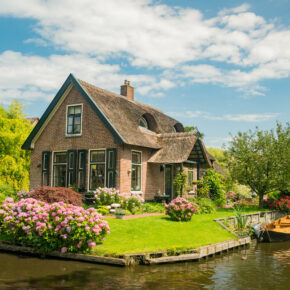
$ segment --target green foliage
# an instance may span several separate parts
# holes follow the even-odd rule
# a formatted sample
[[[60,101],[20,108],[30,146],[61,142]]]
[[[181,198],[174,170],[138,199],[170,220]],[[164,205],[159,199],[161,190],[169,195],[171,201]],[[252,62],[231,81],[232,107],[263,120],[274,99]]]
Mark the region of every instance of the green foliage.
[[[0,106],[0,161],[1,159],[0,168],[0,184],[6,184],[12,187],[16,191],[29,188],[29,176],[30,156],[30,152],[27,150],[22,150],[21,147],[31,131],[32,127],[29,121],[25,119],[23,112],[23,108],[22,104],[15,100],[11,104],[7,110],[2,106]]]
[[[6,184],[0,184],[0,204],[4,201],[6,197],[16,198],[16,194],[13,188],[10,186]]]
[[[180,171],[176,174],[176,175],[173,181],[173,183],[178,194],[182,195],[183,188],[186,182],[186,178],[187,178],[186,174]]]
[[[267,194],[268,199],[269,198],[275,200],[279,199],[281,195],[281,192],[279,191],[274,191]]]
[[[220,205],[223,205],[225,202],[225,196],[223,188],[224,184],[224,180],[223,176],[211,169],[207,169],[206,172],[205,176],[201,179],[198,185],[198,195],[203,196],[201,197],[206,197],[206,193],[207,193],[209,198],[214,201]]]
[[[284,127],[279,123],[277,123],[276,130],[259,130],[257,127],[255,131],[249,131],[244,133],[240,132],[232,140],[226,154],[229,169],[231,176],[241,184],[247,185],[253,191],[259,195],[259,205],[262,206],[263,196],[271,191],[278,190],[285,193],[290,192],[290,125],[288,122]]]
[[[155,202],[145,202],[143,206],[142,207],[142,211],[145,213],[164,213],[165,209],[164,211],[164,204]]]
[[[104,215],[108,215],[109,214],[109,210],[107,206],[98,206],[97,208],[97,212],[100,214]]]
[[[195,198],[195,203],[198,204],[199,208],[198,213],[201,214],[207,214],[214,213],[216,211],[216,207],[214,203],[214,202],[207,198],[197,198],[196,200]]]
[[[212,147],[208,147],[207,150],[216,160],[219,165],[224,169],[228,168],[227,167],[227,162],[225,154],[225,150],[223,150],[219,148]]]
[[[204,138],[204,133],[199,132],[198,128],[195,126],[185,126],[184,129],[185,132],[189,132],[198,131],[200,135],[199,137],[202,139]]]
[[[243,213],[243,208],[240,206],[235,206],[234,209],[234,213],[236,218],[237,224],[237,228],[240,229],[245,229],[247,223],[248,217],[249,216],[244,216]]]

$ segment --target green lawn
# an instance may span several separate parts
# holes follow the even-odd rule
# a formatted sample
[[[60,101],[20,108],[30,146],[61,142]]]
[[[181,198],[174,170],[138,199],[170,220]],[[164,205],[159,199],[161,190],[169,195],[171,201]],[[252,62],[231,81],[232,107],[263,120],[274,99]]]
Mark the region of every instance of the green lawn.
[[[108,219],[107,220],[111,229],[111,233],[106,238],[102,245],[97,245],[93,254],[102,255],[116,255],[120,254],[152,252],[170,250],[184,250],[197,248],[201,246],[236,238],[236,237],[224,229],[217,223],[212,220],[218,218],[225,217],[233,215],[233,210],[222,209],[213,214],[195,215],[190,222],[178,222],[172,221],[166,216],[157,216],[140,218],[128,220]],[[252,209],[245,211],[248,213],[253,212],[257,212],[257,210]]]

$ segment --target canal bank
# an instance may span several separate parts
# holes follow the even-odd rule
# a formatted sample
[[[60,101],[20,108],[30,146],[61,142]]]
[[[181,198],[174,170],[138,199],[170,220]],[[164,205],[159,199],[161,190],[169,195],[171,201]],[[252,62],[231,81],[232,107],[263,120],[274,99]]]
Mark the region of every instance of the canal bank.
[[[266,244],[261,244],[254,242],[248,247],[234,249],[227,254],[222,254],[213,258],[203,259],[198,263],[189,263],[169,264],[147,267],[138,266],[132,267],[118,267],[61,260],[47,259],[4,253],[0,253],[0,288],[31,288],[35,289],[44,288],[63,288],[110,289],[182,289],[274,289],[283,290],[288,288],[290,283],[290,242]]]

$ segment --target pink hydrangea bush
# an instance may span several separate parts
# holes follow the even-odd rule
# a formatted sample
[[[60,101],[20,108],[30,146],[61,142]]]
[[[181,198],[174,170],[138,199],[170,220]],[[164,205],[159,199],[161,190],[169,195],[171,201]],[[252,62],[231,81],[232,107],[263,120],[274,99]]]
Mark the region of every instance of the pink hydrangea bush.
[[[97,206],[106,205],[110,205],[116,203],[120,204],[121,208],[128,210],[132,213],[134,214],[135,213],[137,209],[141,208],[142,204],[144,203],[144,199],[138,194],[124,193],[120,193],[118,189],[117,191],[115,188],[99,188],[93,193],[95,194],[96,204]]]
[[[6,239],[18,244],[30,246],[42,252],[49,252],[55,250],[59,250],[62,252],[77,252],[88,253],[92,247],[104,240],[106,235],[110,233],[110,229],[107,222],[103,220],[102,216],[97,213],[96,209],[90,208],[86,210],[81,207],[61,202],[50,204],[30,198],[21,200],[16,202],[11,198],[7,198],[0,207],[0,235]]]
[[[174,220],[179,221],[190,221],[192,217],[192,215],[196,213],[198,211],[199,207],[196,203],[191,202],[181,197],[177,197],[177,198],[173,200],[167,205],[165,205],[166,213],[168,215]]]

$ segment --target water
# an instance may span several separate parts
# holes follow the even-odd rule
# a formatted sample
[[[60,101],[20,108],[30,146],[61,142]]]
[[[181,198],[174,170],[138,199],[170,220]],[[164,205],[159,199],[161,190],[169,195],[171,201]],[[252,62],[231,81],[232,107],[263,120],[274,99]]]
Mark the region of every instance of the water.
[[[262,244],[253,243],[250,247],[238,250],[200,262],[183,263],[154,266],[139,266],[124,268],[52,259],[42,259],[31,257],[0,253],[0,289],[6,288],[21,289],[56,288],[61,289],[65,288],[98,289],[216,289],[290,289],[290,242]]]

